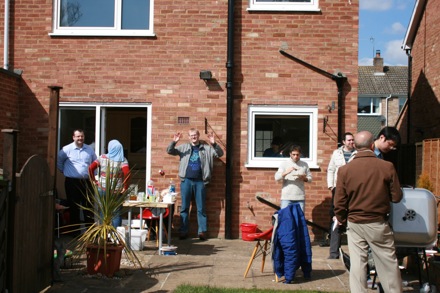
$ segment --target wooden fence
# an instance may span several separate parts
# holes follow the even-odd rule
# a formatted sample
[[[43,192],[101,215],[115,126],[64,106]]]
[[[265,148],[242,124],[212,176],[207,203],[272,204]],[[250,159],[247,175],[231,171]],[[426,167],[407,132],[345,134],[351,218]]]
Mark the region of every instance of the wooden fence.
[[[421,172],[427,174],[431,183],[432,183],[433,189],[432,191],[435,195],[440,196],[440,137],[435,139],[427,139],[423,141],[422,161]],[[438,223],[440,223],[440,210],[438,207],[439,214]]]

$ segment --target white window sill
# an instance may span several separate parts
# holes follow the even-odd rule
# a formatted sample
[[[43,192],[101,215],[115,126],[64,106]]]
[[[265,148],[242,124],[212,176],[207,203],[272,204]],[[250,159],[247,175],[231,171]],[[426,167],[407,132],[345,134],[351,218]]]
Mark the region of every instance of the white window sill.
[[[256,11],[277,11],[296,12],[321,12],[321,9],[303,8],[295,8],[291,6],[284,6],[270,7],[265,6],[261,7],[257,7],[247,8],[247,11],[251,11],[249,12]]]
[[[154,37],[157,35],[154,33],[149,33],[132,31],[128,32],[129,31],[123,32],[99,32],[77,31],[56,31],[58,32],[49,33],[48,35],[52,37],[63,36],[89,36],[110,37]]]
[[[282,159],[259,161],[254,161],[246,163],[245,166],[247,168],[271,168],[278,169],[281,163],[282,162],[289,158],[284,158]],[[308,163],[309,169],[318,169],[321,167],[320,166],[313,162],[306,160],[301,160]]]

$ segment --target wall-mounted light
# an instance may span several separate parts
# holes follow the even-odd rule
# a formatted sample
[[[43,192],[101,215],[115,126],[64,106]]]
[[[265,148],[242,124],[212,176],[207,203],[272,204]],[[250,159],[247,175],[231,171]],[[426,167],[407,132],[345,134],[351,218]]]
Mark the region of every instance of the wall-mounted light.
[[[200,73],[200,79],[204,79],[202,80],[207,81],[211,79],[212,79],[212,72],[208,70],[201,70]]]

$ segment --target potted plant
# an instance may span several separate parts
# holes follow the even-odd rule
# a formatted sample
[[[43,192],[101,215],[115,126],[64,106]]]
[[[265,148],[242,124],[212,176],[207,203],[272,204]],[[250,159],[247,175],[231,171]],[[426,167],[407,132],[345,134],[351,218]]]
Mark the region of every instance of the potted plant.
[[[121,211],[124,203],[127,199],[131,190],[124,189],[124,185],[118,184],[118,175],[111,172],[118,172],[113,168],[107,167],[107,174],[105,182],[105,190],[100,189],[94,182],[94,178],[91,178],[93,187],[86,195],[86,199],[90,203],[90,207],[80,206],[84,209],[93,213],[96,221],[81,235],[76,240],[76,246],[75,251],[80,255],[87,254],[87,271],[90,275],[100,273],[111,278],[120,268],[120,262],[124,248],[128,258],[134,263],[142,267],[138,258],[129,245],[126,245],[125,239],[125,235],[121,235],[112,224],[112,221],[115,216],[115,211]]]

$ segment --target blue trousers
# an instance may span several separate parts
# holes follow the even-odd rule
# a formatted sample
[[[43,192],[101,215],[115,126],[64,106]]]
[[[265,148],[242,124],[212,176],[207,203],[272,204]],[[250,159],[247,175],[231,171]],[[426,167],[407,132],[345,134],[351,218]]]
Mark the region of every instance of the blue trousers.
[[[189,230],[189,210],[192,197],[194,195],[197,208],[198,233],[205,232],[207,231],[207,218],[205,208],[206,191],[204,182],[201,180],[196,180],[185,178],[181,183],[180,189],[181,193],[181,206],[180,215],[181,223],[179,232],[182,234],[187,234]]]
[[[300,206],[303,212],[304,212],[305,200],[281,200],[281,204],[280,207],[281,209],[286,207],[295,203],[298,203]]]
[[[117,209],[113,212],[112,226],[116,228],[120,226],[122,226],[122,221],[121,212],[122,208],[121,207]],[[98,189],[100,196],[105,196],[105,190],[98,188]],[[114,195],[117,196],[122,196],[120,195]],[[102,214],[101,215],[102,217]]]

